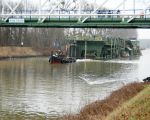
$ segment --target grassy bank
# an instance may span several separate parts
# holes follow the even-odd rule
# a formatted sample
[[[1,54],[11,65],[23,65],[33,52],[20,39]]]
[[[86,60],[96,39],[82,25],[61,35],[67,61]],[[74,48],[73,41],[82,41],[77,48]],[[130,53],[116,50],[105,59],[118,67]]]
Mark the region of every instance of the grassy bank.
[[[107,118],[108,120],[112,120],[112,118],[119,120],[120,120],[120,116],[122,117],[122,113],[121,115],[122,109],[120,109],[122,106],[126,106],[126,102],[131,100],[132,101],[133,101],[132,98],[135,99],[137,99],[137,103],[135,106],[142,101],[141,106],[146,99],[147,103],[148,102],[145,106],[142,106],[146,109],[149,109],[147,108],[148,106],[150,101],[147,101],[148,98],[149,100],[149,95],[147,89],[149,90],[150,86],[148,86],[148,88],[145,88],[145,84],[141,83],[134,83],[127,85],[116,91],[115,91],[108,97],[106,99],[97,101],[86,106],[82,109],[78,115],[67,115],[60,119],[65,120],[104,120]],[[126,117],[127,114],[125,109],[123,116],[125,117],[121,118],[121,119],[125,120],[129,120],[123,118]],[[140,97],[135,97],[140,91],[144,92],[138,96]],[[139,99],[142,96],[140,95],[145,95],[145,99],[143,97],[143,101]],[[138,113],[135,111],[138,111],[138,108],[134,107],[136,109],[133,109],[135,114]],[[119,112],[115,112],[113,111],[118,111]],[[111,116],[110,115],[113,113],[113,115]],[[132,103],[133,102],[129,103],[132,104]],[[137,120],[135,119],[134,119],[132,120]],[[141,90],[143,90],[144,88],[144,91]],[[114,117],[112,117],[113,116],[114,114]],[[147,115],[146,113],[145,115]],[[147,120],[146,118],[145,120]],[[127,110],[128,112],[128,109]]]
[[[147,87],[136,96],[132,99],[125,103],[113,112],[108,116],[107,116],[105,120],[150,120],[150,86],[145,86]]]
[[[48,48],[42,49],[37,49],[30,47],[0,47],[0,56],[1,60],[3,58],[15,57],[19,57],[34,56],[39,56],[46,55],[50,55],[50,50]]]

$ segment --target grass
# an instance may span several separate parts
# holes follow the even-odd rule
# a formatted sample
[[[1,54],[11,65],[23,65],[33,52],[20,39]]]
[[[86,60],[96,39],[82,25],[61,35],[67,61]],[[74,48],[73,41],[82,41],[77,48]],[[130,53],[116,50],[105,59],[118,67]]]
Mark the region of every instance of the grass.
[[[99,100],[95,102],[85,106],[85,107],[81,109],[80,113],[76,115],[67,115],[60,119],[63,120],[103,120],[119,107],[123,105],[126,102],[132,98],[138,93],[145,88],[143,83],[132,83],[123,87],[116,91],[112,92],[112,94],[105,99],[103,100]],[[111,120],[111,117],[107,117],[110,119]],[[123,115],[126,116],[126,114]],[[116,119],[116,118],[117,117],[113,118]]]
[[[50,55],[50,53],[51,49],[49,48],[37,48],[27,47],[13,46],[9,46],[5,47],[0,47],[0,58],[7,57],[5,58],[10,57],[14,57],[29,56],[37,56],[48,55],[46,56]]]
[[[127,102],[117,109],[104,120],[150,120],[150,85],[148,86],[136,96],[132,99]]]
[[[38,54],[40,53],[38,53],[30,47],[0,47],[0,52],[1,50],[0,55],[0,57],[6,57],[21,56],[26,56],[31,55],[29,56],[33,55],[33,56]]]

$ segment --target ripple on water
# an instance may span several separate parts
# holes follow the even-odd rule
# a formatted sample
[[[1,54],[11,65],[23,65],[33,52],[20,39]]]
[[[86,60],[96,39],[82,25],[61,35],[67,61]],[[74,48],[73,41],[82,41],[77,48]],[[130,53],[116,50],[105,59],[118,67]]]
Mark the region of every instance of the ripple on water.
[[[48,114],[47,114],[40,112],[34,113],[36,112],[27,112],[23,111],[19,112],[12,111],[14,112],[2,111],[0,113],[1,120],[42,120],[51,119],[49,120],[56,119],[59,115],[60,114],[55,111],[52,111]]]
[[[78,112],[80,108],[84,105],[94,101],[98,99],[102,99],[106,96],[112,91],[123,85],[121,82],[129,83],[133,81],[140,75],[140,77],[144,77],[149,75],[149,70],[150,66],[149,61],[150,61],[149,52],[145,59],[145,53],[138,63],[136,60],[128,61],[119,61],[115,60],[111,61],[94,61],[88,60],[78,61],[73,64],[61,64],[53,65],[49,64],[47,58],[18,59],[10,61],[0,61],[0,120],[43,120],[56,117],[61,116],[67,113],[74,113]]]

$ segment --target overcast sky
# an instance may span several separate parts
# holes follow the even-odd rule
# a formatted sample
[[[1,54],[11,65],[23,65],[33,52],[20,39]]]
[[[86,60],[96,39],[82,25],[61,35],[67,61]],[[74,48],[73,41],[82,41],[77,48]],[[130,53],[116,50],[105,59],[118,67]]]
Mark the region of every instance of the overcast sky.
[[[140,29],[136,30],[138,31],[138,39],[149,39],[150,41],[150,29]]]

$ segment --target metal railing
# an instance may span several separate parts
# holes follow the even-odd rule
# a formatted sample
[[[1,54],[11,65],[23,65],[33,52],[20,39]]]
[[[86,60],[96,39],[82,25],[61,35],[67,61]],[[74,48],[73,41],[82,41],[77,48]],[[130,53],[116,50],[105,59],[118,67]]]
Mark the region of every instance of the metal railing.
[[[39,18],[39,19],[43,17],[50,18],[58,18],[59,16],[60,20],[62,18],[69,18],[67,19],[74,18],[82,18],[89,16],[87,17],[94,18],[98,18],[96,19],[105,18],[115,18],[119,17],[124,18],[130,18],[134,16],[137,18],[143,17],[146,18],[150,18],[150,9],[146,9],[145,11],[142,11],[142,9],[137,9],[135,10],[131,9],[129,10],[97,10],[94,14],[93,12],[92,14],[93,10],[79,10],[54,10],[50,13],[51,10],[42,10],[40,11],[42,12],[38,13],[39,10],[17,10],[16,9],[15,14],[10,12],[12,11],[11,10],[7,10],[3,11],[4,12],[0,14],[0,19],[2,19],[6,21],[6,18],[35,18]]]

